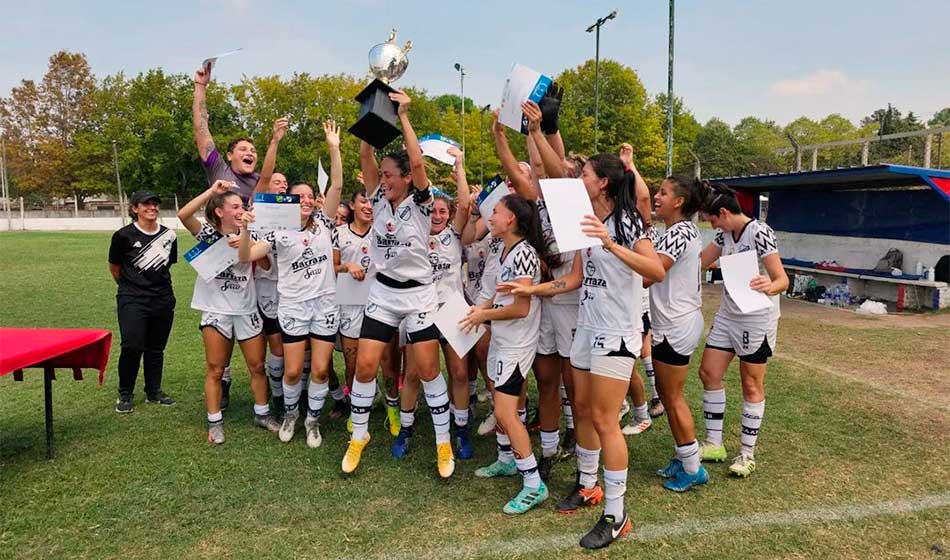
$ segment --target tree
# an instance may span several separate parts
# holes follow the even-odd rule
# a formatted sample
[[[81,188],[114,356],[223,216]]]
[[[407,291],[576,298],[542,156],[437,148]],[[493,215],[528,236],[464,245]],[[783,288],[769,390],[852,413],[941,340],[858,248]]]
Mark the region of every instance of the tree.
[[[710,178],[740,175],[747,172],[743,167],[739,143],[728,124],[717,118],[711,118],[703,127],[696,138],[693,149],[700,159],[702,166],[702,174],[704,178]]]
[[[690,150],[703,127],[685,106],[682,98],[674,96],[673,111],[673,172],[692,175],[694,168],[695,160]],[[667,96],[664,92],[657,95],[655,104],[659,108],[665,150],[665,140],[667,136],[668,112]]]

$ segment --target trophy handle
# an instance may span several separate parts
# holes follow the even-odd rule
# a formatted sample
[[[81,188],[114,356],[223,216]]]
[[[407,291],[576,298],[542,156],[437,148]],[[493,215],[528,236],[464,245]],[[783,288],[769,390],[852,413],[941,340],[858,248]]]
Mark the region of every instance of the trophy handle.
[[[387,43],[391,43],[390,44],[394,43],[397,34],[396,29],[392,29],[388,39],[387,38]]]
[[[404,55],[408,53],[412,48],[412,41],[410,40],[408,41],[407,41],[403,47],[403,53]]]

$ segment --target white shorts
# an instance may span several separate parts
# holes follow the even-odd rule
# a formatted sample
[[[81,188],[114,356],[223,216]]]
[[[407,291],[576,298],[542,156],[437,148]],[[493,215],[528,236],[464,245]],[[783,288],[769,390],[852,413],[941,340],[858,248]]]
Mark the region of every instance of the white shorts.
[[[541,314],[537,354],[544,355],[551,355],[556,354],[565,359],[570,357],[571,348],[576,328],[579,305],[553,303],[549,298],[541,299]]]
[[[365,306],[359,305],[340,305],[340,314],[339,333],[344,337],[354,339],[359,339],[364,315]]]
[[[278,294],[276,286],[276,282],[268,279],[259,278],[255,280],[259,310],[264,317],[271,319],[277,319],[278,303]]]
[[[228,340],[236,340],[240,342],[257,337],[263,332],[263,322],[258,311],[242,315],[229,315],[211,312],[202,312],[199,329],[203,329],[207,327],[212,327]]]
[[[404,289],[392,288],[383,284],[377,279],[371,287],[365,310],[365,316],[392,327],[398,327],[405,319],[407,332],[412,333],[423,330],[433,325],[433,316],[438,306],[436,288],[433,284]]]
[[[330,293],[300,302],[290,302],[280,301],[278,308],[278,318],[283,335],[294,337],[302,337],[313,335],[329,340],[336,335],[339,328],[339,307],[335,302],[335,294]]]
[[[653,346],[658,345],[665,340],[676,353],[689,357],[695,350],[702,336],[704,328],[704,319],[701,311],[697,309],[693,314],[678,319],[673,325],[665,326],[653,325],[652,334]]]
[[[707,347],[734,352],[737,356],[742,357],[756,354],[763,346],[763,342],[768,342],[769,356],[776,350],[778,318],[771,318],[765,321],[741,322],[728,318],[717,312],[713,319],[706,341]]]
[[[629,381],[636,360],[640,353],[642,345],[642,333],[634,332],[628,335],[608,334],[595,334],[587,328],[578,326],[575,334],[570,357],[572,367],[577,370],[588,371],[594,374]]]
[[[518,396],[527,374],[532,366],[535,355],[535,349],[516,349],[498,348],[494,341],[490,342],[487,358],[487,364],[488,376],[492,381],[496,390],[509,395]]]

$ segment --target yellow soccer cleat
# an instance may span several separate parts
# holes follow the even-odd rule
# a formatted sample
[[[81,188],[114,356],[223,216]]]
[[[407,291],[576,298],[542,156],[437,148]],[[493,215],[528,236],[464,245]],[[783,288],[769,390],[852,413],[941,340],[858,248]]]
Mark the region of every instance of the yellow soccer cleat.
[[[437,460],[439,473],[442,478],[447,478],[451,477],[455,469],[455,462],[453,450],[450,442],[446,442],[437,444]]]
[[[400,432],[401,423],[400,418],[400,408],[397,406],[387,406],[387,416],[385,421],[392,436],[397,437]]]
[[[359,465],[363,451],[370,440],[370,436],[368,433],[365,439],[361,441],[351,438],[342,462],[342,471],[347,474],[352,473]]]

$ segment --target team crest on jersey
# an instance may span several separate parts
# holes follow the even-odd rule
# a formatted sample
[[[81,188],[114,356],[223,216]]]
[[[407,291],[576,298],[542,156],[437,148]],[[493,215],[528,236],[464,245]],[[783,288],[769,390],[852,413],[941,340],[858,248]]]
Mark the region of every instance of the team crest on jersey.
[[[389,220],[386,223],[386,228],[389,233],[393,232],[395,228],[395,225],[393,221]]]
[[[430,238],[429,241],[429,246],[430,250],[435,250],[437,243],[436,245],[436,241],[434,238]]]
[[[403,221],[408,221],[410,217],[411,211],[410,206],[401,206],[398,211],[398,217]]]
[[[511,267],[507,266],[503,268],[500,276],[501,280],[506,282],[512,280],[513,276],[514,276],[513,271]]]
[[[366,313],[369,314],[374,313],[377,309],[378,308],[377,304],[373,303],[369,303],[366,307]]]
[[[364,245],[361,247],[361,251],[364,255],[368,254],[369,250],[368,246]]]

